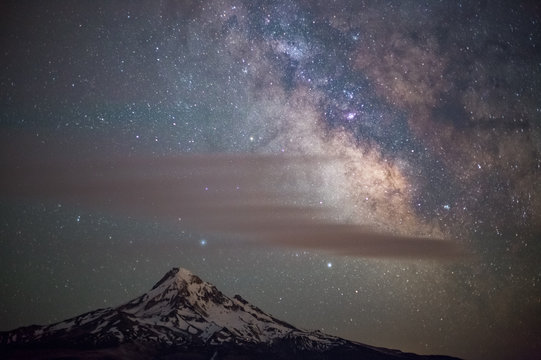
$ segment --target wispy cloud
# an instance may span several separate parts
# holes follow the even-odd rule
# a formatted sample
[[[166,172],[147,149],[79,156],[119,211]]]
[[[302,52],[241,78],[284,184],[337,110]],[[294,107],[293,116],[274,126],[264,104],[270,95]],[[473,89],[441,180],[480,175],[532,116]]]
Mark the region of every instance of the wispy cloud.
[[[323,165],[340,159],[311,156],[301,156],[233,154],[207,154],[160,157],[131,156],[108,158],[104,155],[84,158],[57,153],[34,152],[32,156],[20,156],[2,157],[3,178],[1,189],[4,197],[26,198],[67,202],[76,205],[128,216],[137,216],[167,223],[179,224],[198,232],[224,236],[243,245],[265,245],[318,250],[340,255],[363,257],[447,258],[460,256],[463,250],[450,240],[397,235],[358,224],[341,222],[335,214],[337,209],[311,200],[312,189],[319,184],[307,184],[305,180]]]

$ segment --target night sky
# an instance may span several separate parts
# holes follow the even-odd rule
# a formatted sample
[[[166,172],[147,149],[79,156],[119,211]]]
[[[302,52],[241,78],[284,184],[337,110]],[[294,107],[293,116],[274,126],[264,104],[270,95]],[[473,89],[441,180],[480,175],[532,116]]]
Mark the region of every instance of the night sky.
[[[533,1],[372,1],[165,0],[141,2],[111,1],[5,1],[1,3],[0,102],[0,330],[59,321],[97,308],[119,305],[145,292],[172,267],[183,266],[230,295],[239,294],[258,307],[298,327],[318,330],[364,343],[419,353],[439,353],[474,359],[541,358],[541,7]]]

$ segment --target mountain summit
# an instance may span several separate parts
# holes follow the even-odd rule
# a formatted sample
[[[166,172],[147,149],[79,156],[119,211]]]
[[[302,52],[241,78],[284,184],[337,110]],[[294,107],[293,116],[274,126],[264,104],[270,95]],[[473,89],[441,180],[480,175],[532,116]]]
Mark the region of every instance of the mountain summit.
[[[204,359],[305,359],[449,359],[453,358],[442,356],[423,356],[403,353],[399,351],[373,347],[324,334],[318,331],[307,331],[299,329],[264,312],[237,295],[232,298],[227,297],[214,286],[185,269],[173,268],[148,292],[125,304],[115,308],[99,309],[55,324],[44,326],[31,326],[0,333],[0,354],[2,358],[22,359],[31,357],[52,359],[69,358],[100,358],[119,359],[123,358]]]

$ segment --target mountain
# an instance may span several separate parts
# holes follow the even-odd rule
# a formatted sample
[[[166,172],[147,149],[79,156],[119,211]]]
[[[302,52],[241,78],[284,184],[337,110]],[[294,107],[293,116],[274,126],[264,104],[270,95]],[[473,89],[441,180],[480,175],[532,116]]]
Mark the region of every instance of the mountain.
[[[96,310],[52,325],[24,327],[7,332],[0,332],[0,357],[16,359],[36,358],[47,359],[145,359],[149,358],[174,359],[348,359],[454,359],[446,356],[423,356],[370,346],[327,335],[321,332],[301,330],[264,312],[237,295],[232,298],[227,297],[214,286],[204,281],[187,270],[175,267],[167,273],[150,291],[119,307]]]

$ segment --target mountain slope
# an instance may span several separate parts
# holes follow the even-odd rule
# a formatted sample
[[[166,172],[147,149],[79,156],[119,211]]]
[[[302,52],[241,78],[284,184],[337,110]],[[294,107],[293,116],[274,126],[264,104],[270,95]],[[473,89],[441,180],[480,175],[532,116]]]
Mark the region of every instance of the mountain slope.
[[[226,296],[213,286],[185,269],[175,268],[166,274],[150,291],[119,307],[96,310],[52,325],[23,327],[9,332],[0,333],[1,354],[13,358],[38,357],[51,359],[71,357],[80,358],[171,358],[202,359],[273,358],[280,359],[297,358],[326,359],[335,358],[396,359],[451,358],[445,357],[427,357],[368,346],[321,333],[301,330],[262,311],[237,295],[232,298]]]

